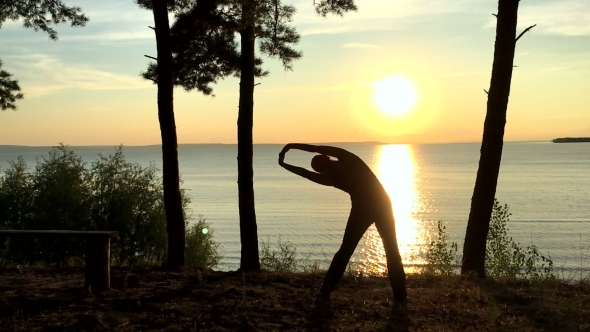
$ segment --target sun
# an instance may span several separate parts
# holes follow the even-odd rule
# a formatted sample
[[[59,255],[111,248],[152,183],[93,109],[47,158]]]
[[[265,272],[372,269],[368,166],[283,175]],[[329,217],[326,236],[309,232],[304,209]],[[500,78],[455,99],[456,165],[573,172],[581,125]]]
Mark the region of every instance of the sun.
[[[418,95],[413,83],[407,78],[400,76],[392,76],[372,84],[375,86],[374,96],[374,100],[378,107],[385,113],[394,116],[402,115],[410,111],[417,101]]]

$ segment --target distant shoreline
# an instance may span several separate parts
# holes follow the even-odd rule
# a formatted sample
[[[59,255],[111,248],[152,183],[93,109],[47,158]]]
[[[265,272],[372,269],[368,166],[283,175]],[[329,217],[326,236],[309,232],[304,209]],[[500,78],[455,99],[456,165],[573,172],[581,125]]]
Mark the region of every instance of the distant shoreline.
[[[573,143],[586,142],[590,142],[590,137],[564,137],[560,138],[556,138],[551,141],[554,143]]]
[[[374,141],[363,141],[361,142],[296,142],[300,143],[318,145],[388,145],[392,144],[409,145],[435,145],[458,144],[481,144],[481,142],[464,142],[430,143],[393,143]],[[112,148],[121,145],[125,148],[129,147],[138,148],[144,148],[161,147],[161,144],[130,145],[120,144],[108,144],[86,145],[79,145],[63,144],[71,148],[93,148],[97,149]],[[7,144],[0,144],[0,148],[7,149],[34,148],[51,148],[55,146],[59,146],[59,144],[49,145],[29,145]],[[201,146],[237,146],[237,143],[179,143],[178,147]],[[530,141],[506,141],[503,143],[547,143],[547,141],[541,140],[534,140]],[[288,143],[254,143],[255,146],[266,145],[278,145],[282,146]]]

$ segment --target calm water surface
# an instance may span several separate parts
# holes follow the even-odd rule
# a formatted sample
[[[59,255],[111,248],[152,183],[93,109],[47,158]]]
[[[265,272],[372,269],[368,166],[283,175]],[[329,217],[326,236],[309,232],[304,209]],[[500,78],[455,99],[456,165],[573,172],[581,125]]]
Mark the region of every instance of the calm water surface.
[[[497,194],[500,203],[509,205],[512,216],[508,226],[510,235],[523,245],[535,244],[542,252],[550,254],[558,270],[577,271],[590,268],[590,143],[506,143],[504,149]],[[405,263],[409,265],[422,263],[418,254],[434,233],[437,219],[445,223],[451,239],[462,245],[479,158],[480,144],[401,145],[347,145],[341,146],[359,155],[378,175],[392,199],[400,248]],[[294,244],[302,257],[327,263],[339,247],[350,208],[349,195],[336,189],[318,185],[288,172],[277,165],[277,155],[283,145],[256,145],[254,149],[254,179],[259,238],[275,244],[278,237]],[[212,224],[215,239],[222,244],[224,257],[221,269],[237,269],[239,262],[239,234],[236,145],[184,145],[179,148],[180,167],[184,184],[192,199],[191,209],[194,216],[201,214]],[[380,239],[376,230],[372,225],[357,248],[354,259],[365,271],[379,272],[385,271],[385,259]],[[49,152],[48,147],[0,147],[0,167],[5,168],[8,161],[23,155],[30,166],[34,167],[36,158]],[[161,169],[161,149],[156,146],[142,147],[124,147],[124,153],[128,160],[146,165],[154,161]],[[88,162],[96,159],[98,153],[114,153],[114,147],[71,147]],[[285,159],[288,163],[307,167],[312,154],[292,150]]]

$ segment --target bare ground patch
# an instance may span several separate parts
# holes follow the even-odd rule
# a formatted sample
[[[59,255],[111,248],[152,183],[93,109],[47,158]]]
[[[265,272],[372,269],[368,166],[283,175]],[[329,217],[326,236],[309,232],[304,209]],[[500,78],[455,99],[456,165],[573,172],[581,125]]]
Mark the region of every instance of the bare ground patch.
[[[459,277],[432,277],[421,275],[408,275],[408,306],[393,305],[388,279],[380,277],[355,278],[346,275],[333,294],[331,304],[316,306],[314,296],[322,281],[323,273],[307,274],[258,272],[248,274],[187,269],[180,272],[169,272],[156,268],[112,269],[112,289],[99,296],[83,293],[83,268],[50,269],[12,268],[0,270],[0,330],[5,331],[561,331],[590,331],[590,286],[586,283],[572,285],[556,282],[534,285],[524,281],[472,281]]]

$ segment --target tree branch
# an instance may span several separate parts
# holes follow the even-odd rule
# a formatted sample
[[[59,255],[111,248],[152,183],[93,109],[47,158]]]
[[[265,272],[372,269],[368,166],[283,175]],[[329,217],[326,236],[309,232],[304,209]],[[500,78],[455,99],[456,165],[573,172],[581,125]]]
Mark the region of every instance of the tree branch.
[[[147,27],[155,31],[155,28],[151,26],[149,26]]]
[[[498,15],[493,13],[491,14],[496,17],[497,19],[498,17]]]
[[[487,94],[490,94],[488,93],[490,92],[485,89],[482,90]]]
[[[146,55],[143,55],[146,57],[152,59],[156,61],[158,61],[158,59],[154,57]]]
[[[527,28],[521,33],[520,34],[515,40],[515,43],[527,32],[529,31],[536,26],[536,24],[531,26],[530,26]]]

